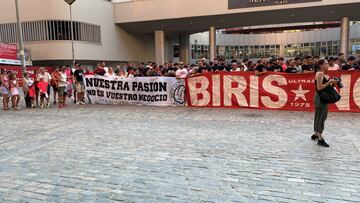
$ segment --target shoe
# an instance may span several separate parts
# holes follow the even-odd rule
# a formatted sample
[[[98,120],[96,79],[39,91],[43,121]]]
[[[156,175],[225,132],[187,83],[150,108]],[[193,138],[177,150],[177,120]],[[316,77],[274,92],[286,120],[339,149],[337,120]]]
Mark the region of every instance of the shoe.
[[[318,143],[317,144],[323,147],[327,147],[326,148],[330,147],[325,141],[323,138],[322,140],[318,140]]]
[[[55,101],[54,100],[53,105],[56,105],[58,103]]]
[[[78,103],[77,101],[76,105],[80,105],[79,101]]]
[[[51,106],[49,102],[47,105],[47,108],[50,108]]]
[[[18,107],[15,107],[16,110],[20,110],[20,107],[16,106]]]
[[[82,102],[79,103],[83,105],[86,103],[82,101]]]
[[[74,100],[74,104],[78,103],[76,102],[78,101]]]
[[[44,104],[41,104],[41,108],[44,108]]]
[[[311,139],[314,140],[319,139],[319,137],[318,136],[314,134],[314,135],[311,136]]]

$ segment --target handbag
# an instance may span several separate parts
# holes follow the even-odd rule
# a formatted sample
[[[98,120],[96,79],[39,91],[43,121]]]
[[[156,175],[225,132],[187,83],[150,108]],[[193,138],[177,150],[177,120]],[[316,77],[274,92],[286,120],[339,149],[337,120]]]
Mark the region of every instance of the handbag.
[[[338,102],[341,98],[340,94],[337,92],[333,86],[327,86],[324,90],[320,91],[318,91],[320,98],[321,102],[325,103],[329,103],[332,104]]]

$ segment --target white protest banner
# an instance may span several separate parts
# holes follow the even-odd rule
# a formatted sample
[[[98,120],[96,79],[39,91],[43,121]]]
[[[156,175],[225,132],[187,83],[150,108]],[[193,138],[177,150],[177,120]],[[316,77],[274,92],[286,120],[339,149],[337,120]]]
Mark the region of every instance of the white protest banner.
[[[159,106],[184,106],[185,85],[184,80],[178,80],[172,77],[147,77],[121,78],[111,78],[100,76],[85,76],[85,87],[87,96],[88,96],[93,104],[115,104],[136,105]]]

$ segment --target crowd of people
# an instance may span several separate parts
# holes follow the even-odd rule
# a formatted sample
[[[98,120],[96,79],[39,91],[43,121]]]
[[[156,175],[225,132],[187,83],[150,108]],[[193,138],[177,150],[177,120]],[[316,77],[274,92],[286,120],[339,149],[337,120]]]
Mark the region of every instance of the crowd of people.
[[[214,61],[208,63],[206,59],[198,60],[196,64],[187,65],[182,62],[174,63],[167,63],[160,65],[152,62],[144,63],[137,65],[133,64],[129,64],[122,67],[117,67],[115,71],[113,67],[106,68],[103,64],[99,64],[93,74],[102,75],[106,77],[120,78],[131,77],[145,77],[164,76],[182,78],[208,72],[226,71],[229,72],[254,72],[254,74],[259,75],[269,72],[301,73],[314,72],[316,63],[320,60],[320,57],[305,56],[307,57],[297,57],[286,60],[283,57],[267,59],[258,59],[255,63],[247,58],[240,61],[236,60],[232,60],[230,63],[224,60],[215,59]],[[360,70],[360,59],[353,56],[348,57],[348,59],[344,59],[344,54],[339,54],[338,57],[324,57],[329,63],[331,71],[346,70]]]
[[[82,66],[77,62],[72,67],[69,65],[55,68],[50,74],[42,67],[31,76],[26,72],[21,80],[17,79],[15,73],[5,69],[1,70],[0,77],[0,91],[3,99],[3,110],[10,110],[9,103],[11,103],[11,109],[19,110],[20,95],[19,82],[20,82],[24,93],[24,97],[27,108],[42,107],[40,108],[51,107],[50,93],[53,92],[53,100],[52,105],[56,105],[60,108],[67,107],[66,103],[67,98],[72,98],[73,102],[78,105],[85,105],[85,95],[84,76],[89,75],[98,75],[115,79],[119,79],[137,77],[175,77],[178,79],[183,79],[187,77],[205,73],[222,71],[233,72],[252,72],[256,75],[261,75],[268,72],[283,72],[292,74],[314,72],[315,66],[320,59],[319,57],[305,56],[307,57],[298,57],[286,60],[283,57],[267,59],[259,59],[255,63],[249,59],[237,60],[232,60],[230,63],[224,60],[215,59],[214,61],[209,62],[205,59],[198,60],[196,64],[184,64],[183,62],[173,63],[172,62],[161,65],[152,62],[136,64],[127,64],[122,67],[117,66],[116,68],[108,66],[103,62],[97,65],[94,70],[90,70],[90,68]],[[325,57],[330,66],[329,70],[334,71],[344,70],[349,71],[360,71],[360,59],[352,56],[345,59],[344,54],[340,54],[336,57]]]
[[[11,109],[15,110],[19,110],[20,94],[20,83],[21,85],[25,102],[27,108],[32,108],[39,107],[43,108],[47,107],[51,107],[50,99],[51,88],[53,91],[53,105],[58,104],[59,109],[60,108],[66,107],[66,98],[72,96],[73,86],[79,83],[74,83],[74,77],[76,82],[76,75],[77,71],[70,68],[70,66],[57,67],[49,74],[44,67],[40,67],[39,70],[34,71],[32,78],[29,73],[24,73],[21,79],[16,79],[16,73],[9,70],[3,69],[1,70],[0,79],[0,91],[2,98],[3,110],[10,110],[9,104],[11,100]],[[79,91],[77,95],[81,95],[81,91]],[[84,104],[83,100],[79,103]],[[83,92],[86,90],[82,88]]]

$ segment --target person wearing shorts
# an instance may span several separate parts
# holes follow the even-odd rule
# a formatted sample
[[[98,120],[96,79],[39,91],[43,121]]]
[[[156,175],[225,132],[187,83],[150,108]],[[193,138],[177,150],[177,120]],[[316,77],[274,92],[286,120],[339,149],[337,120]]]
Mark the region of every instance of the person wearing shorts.
[[[77,105],[84,104],[86,104],[83,101],[85,90],[84,81],[84,77],[83,79],[84,72],[82,66],[78,65],[78,69],[74,71],[74,78],[76,86],[77,98]]]
[[[58,94],[59,99],[58,100],[59,104],[59,108],[67,107],[66,106],[65,102],[66,92],[66,87],[68,83],[67,82],[67,77],[65,73],[65,67],[61,67],[60,69],[58,81],[58,87],[59,91]]]
[[[47,103],[47,107],[50,107],[50,88],[51,86],[49,85],[52,78],[50,74],[47,72],[46,72],[44,67],[40,67],[39,73],[38,73],[37,77],[37,81],[40,81],[41,77],[42,78],[44,83],[45,81],[48,84],[46,94],[47,92],[48,97],[46,97]]]
[[[55,70],[51,73],[52,79],[50,82],[51,85],[53,89],[53,96],[54,100],[53,105],[56,105],[56,101],[57,99],[56,95],[59,91],[59,86],[58,84],[60,71],[58,67],[55,67]]]
[[[10,95],[9,86],[9,82],[8,75],[5,71],[2,76],[1,86],[0,87],[0,91],[2,95],[3,99],[3,110],[7,110],[9,109],[8,106]]]
[[[10,91],[11,97],[12,109],[14,110],[18,110],[20,109],[19,105],[20,99],[19,91],[18,90],[18,86],[16,78],[16,76],[13,72],[11,75],[10,73]]]

